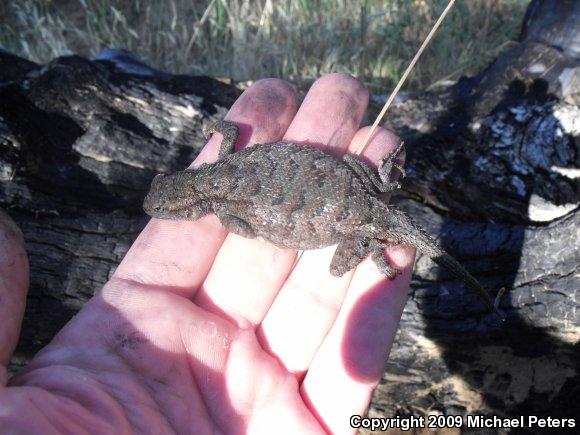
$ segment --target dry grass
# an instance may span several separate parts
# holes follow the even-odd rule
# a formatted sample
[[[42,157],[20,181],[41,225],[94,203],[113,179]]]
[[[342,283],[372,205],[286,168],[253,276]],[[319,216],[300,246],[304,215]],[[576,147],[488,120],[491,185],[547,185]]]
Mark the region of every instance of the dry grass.
[[[0,4],[0,45],[12,52],[35,61],[43,63],[59,55],[75,53],[90,57],[109,47],[124,48],[137,54],[147,63],[159,69],[175,73],[206,74],[244,80],[272,76],[307,81],[329,71],[343,71],[365,78],[366,82],[383,90],[393,86],[445,5],[447,0],[190,0],[169,0],[162,2],[144,2],[137,0],[14,0]],[[407,86],[416,89],[424,89],[437,82],[476,71],[509,45],[517,35],[528,0],[460,0],[419,63]]]

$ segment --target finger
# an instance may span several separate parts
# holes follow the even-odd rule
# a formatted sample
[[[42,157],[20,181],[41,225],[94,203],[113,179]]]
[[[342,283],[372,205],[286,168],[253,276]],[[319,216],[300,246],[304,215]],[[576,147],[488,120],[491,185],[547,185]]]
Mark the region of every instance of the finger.
[[[364,415],[372,397],[372,393],[380,378],[394,339],[405,302],[412,271],[414,250],[407,247],[395,247],[389,253],[389,261],[403,272],[393,281],[386,280],[377,273],[376,265],[368,258],[357,267],[345,298],[342,308],[315,356],[301,386],[302,397],[324,426],[332,433],[344,431],[344,424],[353,414]]]
[[[192,297],[206,277],[213,261],[227,233],[213,214],[196,221],[176,221],[152,219],[139,236],[116,271],[114,279],[131,280],[154,287],[161,287],[187,297]],[[237,145],[242,147],[252,143],[276,140],[282,137],[294,115],[296,108],[296,101],[294,93],[287,83],[277,79],[265,79],[257,82],[244,92],[228,112],[226,119],[236,123],[240,128],[240,137]],[[216,160],[222,135],[214,135],[200,153],[193,165]]]
[[[340,309],[353,272],[346,274],[339,278],[333,277],[329,272],[329,266],[336,248],[332,246],[321,250],[305,251],[282,288],[261,325],[259,331],[262,341],[286,368],[300,377],[308,368],[321,343],[333,324]],[[393,133],[379,128],[364,152],[362,157],[376,166],[380,159],[394,151],[401,142]],[[348,149],[354,150],[364,138],[368,130],[362,128],[354,138]]]
[[[199,305],[213,312],[228,316],[243,324],[257,325],[262,320],[293,265],[295,256],[295,250],[283,249],[258,240],[246,239],[231,233],[222,247],[206,280],[195,301]],[[359,82],[349,76],[341,74],[331,74],[323,77],[314,83],[284,137],[285,142],[307,143],[323,148],[335,150],[338,154],[342,154],[358,128],[368,102],[368,93]]]
[[[22,234],[20,230],[7,214],[0,210],[0,386],[5,385],[7,380],[6,367],[18,340],[22,320],[25,308],[29,277],[28,262]]]
[[[400,319],[406,299],[416,250],[410,247],[398,246],[388,250],[386,257],[390,263],[402,272],[392,281],[386,280],[380,273],[370,258],[365,259],[357,268],[354,274],[342,306],[335,321],[314,357],[301,387],[302,396],[322,423],[331,431],[343,430],[345,421],[353,414],[364,414],[369,404],[373,391],[381,377]],[[370,158],[376,159],[380,153],[372,143],[364,153]]]

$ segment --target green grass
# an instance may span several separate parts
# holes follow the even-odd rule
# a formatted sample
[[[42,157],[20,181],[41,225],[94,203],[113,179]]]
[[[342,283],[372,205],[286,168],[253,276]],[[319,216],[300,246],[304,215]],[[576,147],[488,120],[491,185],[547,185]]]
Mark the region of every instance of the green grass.
[[[0,4],[0,44],[7,50],[34,61],[45,63],[57,56],[74,53],[91,57],[107,47],[126,49],[135,53],[150,65],[167,72],[231,77],[237,80],[252,80],[268,76],[280,77],[296,81],[309,80],[331,71],[344,71],[362,78],[378,92],[390,88],[399,77],[448,0],[188,0],[145,2],[138,0],[15,0]],[[457,79],[461,75],[476,72],[510,45],[518,34],[528,0],[458,0],[454,9],[425,53],[409,80],[408,89],[425,89],[441,81]]]

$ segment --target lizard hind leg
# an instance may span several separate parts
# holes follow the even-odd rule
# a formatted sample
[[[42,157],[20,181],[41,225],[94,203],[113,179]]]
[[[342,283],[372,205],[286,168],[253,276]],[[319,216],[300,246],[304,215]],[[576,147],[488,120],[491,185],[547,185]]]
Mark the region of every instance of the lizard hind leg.
[[[394,188],[400,188],[400,183],[396,182],[391,182],[392,172],[394,168],[398,170],[401,176],[401,178],[405,178],[406,172],[402,166],[395,161],[404,149],[404,142],[401,142],[397,149],[392,153],[384,157],[381,162],[378,169],[379,176],[383,184],[389,186],[395,186]]]
[[[404,178],[405,172],[401,166],[394,163],[394,159],[399,155],[402,144],[394,153],[382,160],[377,173],[377,170],[366,163],[351,155],[345,154],[343,160],[358,176],[367,189],[382,193],[386,193],[400,188],[401,184],[396,181],[391,181],[391,173],[393,167],[399,170]]]
[[[388,245],[381,241],[376,239],[363,238],[361,239],[349,239],[339,244],[331,262],[330,271],[333,276],[341,276],[348,271],[356,267],[365,258],[370,254],[373,260],[382,274],[391,281],[402,272],[390,265],[384,255],[384,248]]]
[[[219,159],[235,152],[235,144],[239,136],[239,128],[234,124],[225,120],[221,120],[206,128],[204,128],[203,133],[204,137],[208,140],[213,133],[220,133],[223,137],[220,147],[219,154]]]
[[[330,264],[330,273],[334,276],[338,277],[343,275],[350,270],[356,267],[365,258],[371,253],[371,239],[366,238],[352,239],[348,239],[339,243]]]
[[[384,192],[383,188],[383,184],[376,170],[364,162],[354,156],[346,153],[342,158],[345,163],[356,173],[367,190],[374,192]]]

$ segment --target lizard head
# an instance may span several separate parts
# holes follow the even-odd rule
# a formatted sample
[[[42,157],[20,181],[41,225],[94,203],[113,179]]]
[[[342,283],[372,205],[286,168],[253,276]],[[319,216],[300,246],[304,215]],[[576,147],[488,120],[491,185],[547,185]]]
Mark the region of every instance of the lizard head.
[[[151,217],[163,219],[180,219],[195,220],[200,218],[211,211],[208,201],[201,197],[196,186],[195,171],[183,171],[168,175],[158,175],[153,179],[150,190],[147,195],[144,201],[143,206],[144,211]]]

